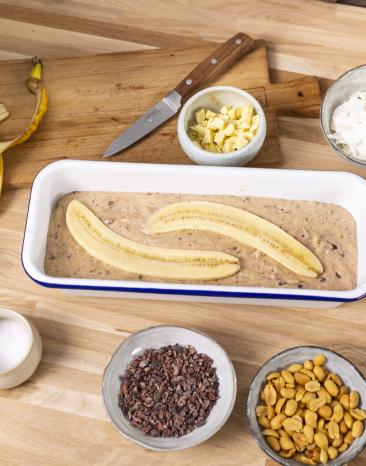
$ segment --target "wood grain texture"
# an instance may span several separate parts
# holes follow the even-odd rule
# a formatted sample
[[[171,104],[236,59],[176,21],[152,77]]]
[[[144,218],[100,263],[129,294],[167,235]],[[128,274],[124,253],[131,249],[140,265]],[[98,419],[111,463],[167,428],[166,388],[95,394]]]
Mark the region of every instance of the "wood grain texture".
[[[176,49],[164,49],[73,58],[44,60],[44,76],[50,96],[49,109],[39,130],[27,144],[10,149],[5,155],[5,188],[29,187],[36,173],[47,164],[61,158],[91,159],[99,160],[106,147],[125,129],[169,92],[190,71],[216,48],[214,44],[205,44],[194,48]],[[317,79],[309,76],[278,84],[270,84],[266,48],[259,40],[257,49],[244,56],[241,60],[209,84],[221,84],[232,85],[249,90],[264,107],[268,124],[266,142],[257,157],[251,162],[251,166],[279,166],[283,160],[279,145],[279,135],[276,114],[311,116],[319,112],[320,92]],[[28,72],[29,61],[0,62],[0,100],[5,102],[11,114],[10,118],[1,124],[0,135],[6,139],[18,133],[25,127],[34,107],[33,98],[24,87],[23,81]],[[125,161],[187,164],[191,162],[181,149],[176,136],[176,116],[142,141],[112,159]]]
[[[351,360],[366,374],[366,321],[364,300],[326,311],[245,306],[70,298],[32,283],[23,272],[20,262],[20,252],[29,193],[28,189],[7,190],[0,199],[0,306],[16,309],[30,319],[40,330],[44,345],[44,353],[40,367],[29,382],[14,390],[0,393],[0,466],[136,466],[192,466],[266,466],[270,464],[250,435],[243,414],[248,385],[259,367],[276,352],[300,344],[324,345],[342,353]],[[320,76],[322,87],[350,67],[364,63],[366,10],[312,0],[303,1],[293,0],[211,0],[204,2],[181,0],[130,1],[126,0],[0,0],[0,60],[24,59],[36,54],[47,58],[170,47],[191,49],[204,40],[222,42],[238,30],[267,41],[274,83],[300,78],[304,73]],[[190,326],[208,333],[224,346],[233,360],[238,376],[238,399],[232,416],[222,430],[206,443],[187,451],[165,454],[148,452],[126,441],[107,420],[99,395],[103,369],[112,353],[122,340],[135,331],[157,324],[170,324]],[[326,144],[321,133],[318,120],[293,116],[297,109],[292,109],[291,114],[278,117],[284,168],[347,170],[363,176],[366,172],[338,158]],[[80,141],[70,140],[70,125],[67,119],[59,123],[63,135],[56,139],[49,152],[70,154],[80,149],[80,144],[90,144],[101,152],[105,145],[101,138],[108,126],[111,138],[130,122],[130,116],[120,116],[114,100],[121,94],[111,85],[109,95],[119,121],[113,121],[105,115],[105,124],[93,136],[86,132],[85,123],[79,125]],[[14,103],[21,94],[25,102],[33,101],[22,85],[29,64],[18,64],[23,73],[14,73],[14,82],[7,87],[1,80],[0,91]],[[43,143],[39,133],[12,162],[13,180],[20,185],[23,181],[21,156],[34,152],[33,145]],[[30,115],[31,107],[10,104],[14,113],[22,112],[22,118],[4,123],[2,134],[16,132]],[[258,77],[245,69],[259,98],[264,95],[261,89],[269,81],[267,64]],[[146,102],[135,98],[136,116],[153,101],[169,82],[156,83],[158,88],[150,90]],[[66,101],[77,119],[87,108],[72,107],[76,89],[69,89]],[[47,77],[51,84],[63,74],[72,78],[71,62],[69,68],[56,70]],[[137,62],[125,84],[140,83],[141,71]],[[152,146],[148,139],[144,142],[147,153],[146,160],[153,160]],[[363,466],[366,462],[364,453],[348,466]],[[177,72],[182,78],[187,70],[185,59]],[[34,169],[40,168],[47,160],[36,162]],[[83,79],[78,90],[83,93]],[[85,66],[92,66],[92,57]],[[16,96],[8,92],[16,89]],[[91,114],[89,123],[95,124]]]

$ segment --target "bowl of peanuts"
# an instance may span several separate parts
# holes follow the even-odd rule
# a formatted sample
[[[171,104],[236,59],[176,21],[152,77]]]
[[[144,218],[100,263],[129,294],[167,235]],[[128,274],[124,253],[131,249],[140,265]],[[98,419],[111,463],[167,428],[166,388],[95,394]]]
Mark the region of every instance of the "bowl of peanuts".
[[[366,379],[351,362],[339,354],[326,348],[311,346],[302,346],[286,350],[276,355],[266,362],[255,376],[250,387],[247,402],[246,413],[251,433],[262,450],[275,461],[284,466],[318,465],[341,466],[349,462],[361,453],[366,445]]]

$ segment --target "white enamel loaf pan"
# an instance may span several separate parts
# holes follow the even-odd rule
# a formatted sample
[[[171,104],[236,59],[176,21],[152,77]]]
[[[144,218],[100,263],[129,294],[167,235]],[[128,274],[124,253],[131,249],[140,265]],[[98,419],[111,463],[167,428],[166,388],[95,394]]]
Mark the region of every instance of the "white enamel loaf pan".
[[[40,285],[78,294],[105,297],[122,297],[152,299],[176,300],[313,307],[334,307],[343,302],[358,300],[366,294],[366,181],[355,175],[344,172],[337,172],[244,168],[165,165],[80,161],[58,161],[47,166],[36,176],[31,192],[22,255],[23,266],[27,274]],[[309,200],[335,203],[347,209],[357,221],[358,249],[358,283],[355,289],[347,291],[288,289],[190,284],[183,284],[51,277],[44,273],[44,261],[48,226],[53,205],[62,196],[73,191],[158,192],[162,193],[211,194],[281,198],[296,200]]]

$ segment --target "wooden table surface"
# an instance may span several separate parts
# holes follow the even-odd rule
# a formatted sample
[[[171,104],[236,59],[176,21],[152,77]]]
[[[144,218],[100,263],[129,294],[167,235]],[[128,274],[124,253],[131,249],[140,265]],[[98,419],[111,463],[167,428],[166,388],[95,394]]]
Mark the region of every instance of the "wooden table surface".
[[[197,463],[206,466],[263,466],[269,463],[249,434],[243,412],[248,385],[258,368],[272,355],[285,348],[301,344],[323,345],[338,351],[351,359],[366,375],[365,302],[344,305],[333,310],[289,309],[235,305],[196,304],[134,300],[111,300],[65,297],[57,292],[41,288],[30,281],[21,269],[20,252],[29,190],[4,191],[0,201],[0,306],[19,310],[36,325],[42,336],[45,351],[40,366],[29,382],[14,390],[0,392],[0,466],[113,465],[189,466]],[[0,1],[0,59],[5,60],[34,56],[71,56],[157,47],[195,45],[200,39],[221,41],[240,30],[267,41],[274,79],[288,78],[290,73],[309,73],[330,80],[351,67],[365,62],[366,38],[366,9],[325,3],[314,0],[243,0],[194,2],[181,0],[134,1],[120,0],[14,0]],[[145,451],[123,439],[107,419],[100,395],[102,372],[110,356],[122,340],[135,331],[157,324],[173,324],[194,327],[211,335],[227,350],[234,363],[238,378],[238,398],[233,414],[222,430],[206,443],[186,451],[175,453],[154,453]],[[280,125],[284,167],[294,168],[351,170],[363,176],[365,172],[337,158],[323,140],[317,120],[303,120],[300,125],[291,117],[280,117]],[[366,460],[364,454],[351,464],[362,466]]]

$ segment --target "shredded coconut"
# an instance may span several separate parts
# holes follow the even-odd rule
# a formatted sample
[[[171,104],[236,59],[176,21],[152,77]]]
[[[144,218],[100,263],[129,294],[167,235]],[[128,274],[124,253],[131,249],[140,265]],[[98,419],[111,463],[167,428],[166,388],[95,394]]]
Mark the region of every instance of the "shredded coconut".
[[[333,132],[328,136],[347,154],[354,158],[362,161],[366,161],[366,91],[358,91],[336,108],[332,114],[331,129]]]

